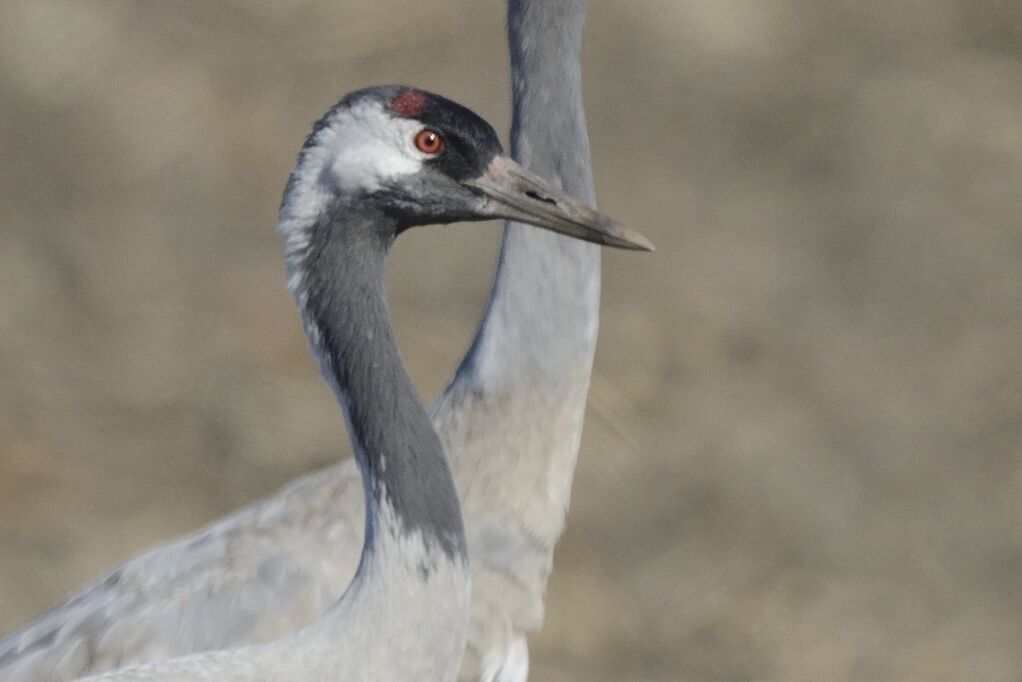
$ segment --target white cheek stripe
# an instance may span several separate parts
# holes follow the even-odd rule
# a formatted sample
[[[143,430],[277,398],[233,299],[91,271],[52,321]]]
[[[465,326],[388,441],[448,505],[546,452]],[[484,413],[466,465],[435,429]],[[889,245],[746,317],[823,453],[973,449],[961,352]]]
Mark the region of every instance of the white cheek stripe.
[[[279,229],[280,233],[294,240],[293,247],[300,248],[301,234],[337,196],[378,191],[386,182],[419,172],[425,159],[430,157],[414,147],[414,137],[422,127],[421,122],[396,116],[385,110],[380,102],[364,101],[337,113],[319,132],[303,153],[285,204],[281,209]]]
[[[414,147],[414,136],[422,126],[419,122],[394,116],[384,111],[379,102],[364,102],[338,114],[334,122],[323,130],[316,146],[323,155],[320,159],[320,169],[328,168],[327,177],[318,178],[319,182],[332,181],[340,192],[347,193],[362,190],[372,191],[380,188],[382,182],[418,172],[426,155]]]

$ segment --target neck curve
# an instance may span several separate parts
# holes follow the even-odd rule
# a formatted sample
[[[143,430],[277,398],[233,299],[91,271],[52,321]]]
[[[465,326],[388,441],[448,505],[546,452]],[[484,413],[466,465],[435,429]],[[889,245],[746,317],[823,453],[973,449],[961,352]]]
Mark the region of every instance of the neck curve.
[[[554,384],[568,377],[588,381],[596,341],[600,291],[600,252],[598,246],[509,221],[505,228],[497,271],[487,308],[470,352],[459,371],[489,386],[515,382],[525,375],[537,376]],[[585,0],[510,0],[508,16],[508,34],[511,57],[513,119],[511,130],[512,156],[527,169],[538,173],[582,202],[595,206],[589,147],[582,98],[579,56],[585,17]]]
[[[352,207],[335,207],[299,239],[288,243],[289,285],[300,308],[308,340],[322,371],[344,410],[353,449],[362,474],[366,498],[366,532],[361,563],[363,568],[370,557],[381,559],[381,552],[401,552],[402,543],[381,542],[381,538],[419,533],[426,549],[450,560],[465,561],[466,551],[459,502],[442,447],[401,359],[385,301],[385,274],[386,260],[395,230],[388,228],[389,217],[374,211]],[[395,556],[397,562],[408,558]]]

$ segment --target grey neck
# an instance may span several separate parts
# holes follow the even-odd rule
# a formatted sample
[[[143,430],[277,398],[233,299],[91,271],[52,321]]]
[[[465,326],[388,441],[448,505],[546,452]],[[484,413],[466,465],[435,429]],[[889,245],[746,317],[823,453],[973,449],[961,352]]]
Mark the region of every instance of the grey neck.
[[[395,231],[389,217],[358,206],[337,208],[313,227],[301,252],[288,254],[289,273],[311,346],[320,363],[322,373],[333,388],[345,412],[355,455],[361,470],[366,494],[366,537],[362,562],[373,549],[379,524],[397,522],[399,532],[421,531],[425,544],[433,544],[448,556],[464,558],[466,551],[459,502],[440,442],[400,357],[385,300],[385,272],[387,256]]]
[[[600,294],[600,254],[597,246],[510,222],[505,228],[496,275],[489,303],[470,353],[459,372],[472,374],[491,385],[517,380],[523,372],[556,382],[567,374],[588,376],[595,348]],[[516,160],[585,203],[594,204],[591,163],[581,91],[581,77],[579,59],[586,5],[585,0],[510,0],[508,29],[512,72],[513,117],[511,132],[512,153]]]

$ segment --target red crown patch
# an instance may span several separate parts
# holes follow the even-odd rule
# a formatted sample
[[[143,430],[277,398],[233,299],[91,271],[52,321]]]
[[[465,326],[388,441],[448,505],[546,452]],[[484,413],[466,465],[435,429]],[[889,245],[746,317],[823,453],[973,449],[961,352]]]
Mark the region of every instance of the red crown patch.
[[[390,108],[396,113],[404,117],[413,118],[419,115],[423,110],[427,103],[427,95],[421,91],[412,89],[408,89],[400,92],[390,103]]]

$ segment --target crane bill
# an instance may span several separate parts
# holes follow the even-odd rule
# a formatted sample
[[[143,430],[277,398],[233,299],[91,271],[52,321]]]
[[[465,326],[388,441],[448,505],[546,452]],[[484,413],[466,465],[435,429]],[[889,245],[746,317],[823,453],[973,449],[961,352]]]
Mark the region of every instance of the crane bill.
[[[465,184],[482,192],[488,199],[486,209],[492,216],[519,221],[576,238],[616,248],[647,251],[654,251],[654,245],[639,232],[624,226],[608,216],[577,201],[504,155],[497,155],[481,176],[465,181]]]

